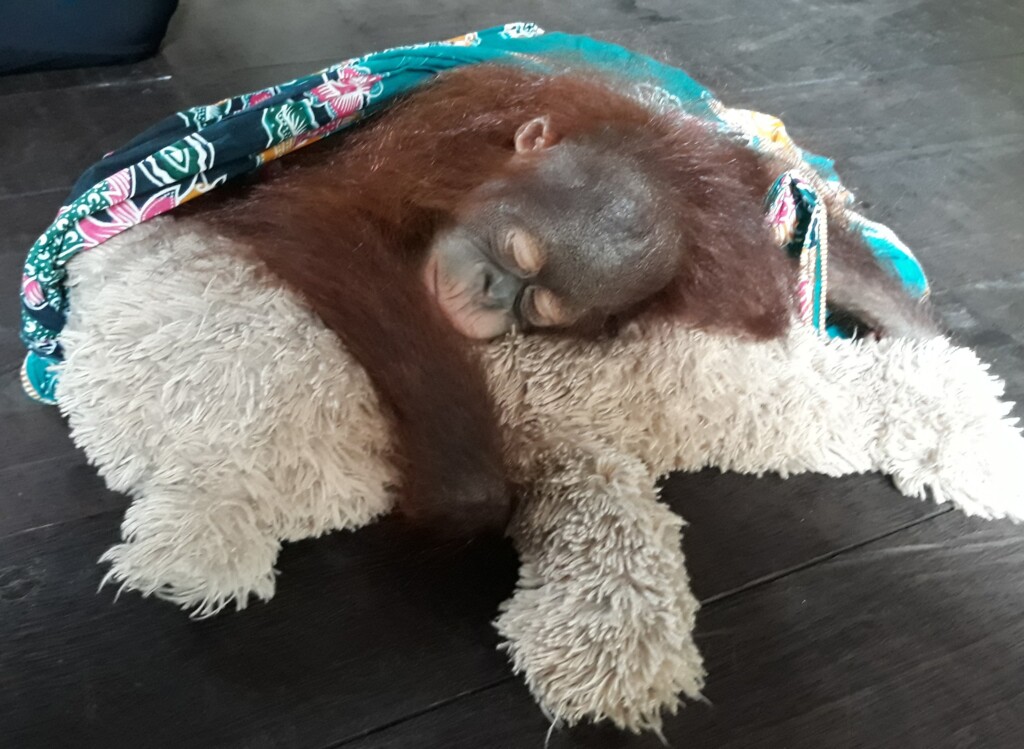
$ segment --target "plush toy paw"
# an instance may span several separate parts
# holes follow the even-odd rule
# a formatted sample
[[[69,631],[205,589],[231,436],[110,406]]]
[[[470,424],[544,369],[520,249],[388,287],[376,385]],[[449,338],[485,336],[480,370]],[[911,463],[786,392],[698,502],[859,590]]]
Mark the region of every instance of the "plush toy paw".
[[[245,608],[251,596],[266,600],[273,596],[275,587],[274,565],[281,545],[275,537],[259,527],[250,504],[246,501],[206,497],[207,502],[199,501],[184,490],[164,489],[161,493],[144,496],[129,508],[122,528],[125,541],[109,549],[100,560],[111,566],[103,581],[173,602],[199,618],[214,615],[233,603],[237,609]],[[200,512],[194,511],[197,506],[205,508]]]
[[[903,495],[924,497],[929,489],[937,502],[950,501],[967,514],[1024,521],[1024,439],[1015,419],[1009,417],[1013,404],[1000,400],[1004,393],[1003,383],[988,372],[989,368],[969,349],[954,346],[944,339],[915,343],[893,342],[872,373],[888,395],[882,416],[878,418],[877,467],[890,475]]]
[[[659,729],[664,712],[675,713],[681,694],[698,698],[705,677],[701,657],[691,637],[698,603],[690,591],[680,546],[681,519],[657,501],[653,475],[642,463],[603,446],[591,453],[552,456],[552,467],[519,508],[510,530],[522,558],[520,583],[514,596],[504,604],[497,625],[516,671],[522,673],[539,704],[556,721],[571,725],[584,720],[607,720],[629,730]]]

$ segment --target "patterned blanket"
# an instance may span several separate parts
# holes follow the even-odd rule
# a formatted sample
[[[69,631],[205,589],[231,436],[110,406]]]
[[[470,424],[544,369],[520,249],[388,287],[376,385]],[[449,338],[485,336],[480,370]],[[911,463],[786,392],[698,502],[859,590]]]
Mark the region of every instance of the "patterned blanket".
[[[564,33],[546,33],[532,23],[512,23],[443,41],[391,49],[349,59],[305,77],[172,115],[97,162],[82,175],[55,219],[29,250],[21,285],[22,315],[21,338],[29,350],[22,369],[22,382],[29,396],[52,405],[62,354],[59,337],[67,315],[66,266],[73,257],[142,222],[170,210],[264,164],[347,127],[383,109],[397,97],[448,69],[484,62],[531,66],[541,69],[556,64],[576,63],[603,70],[659,104],[705,120],[761,153],[785,153],[800,167],[782,176],[766,199],[766,213],[782,244],[801,259],[800,310],[806,323],[832,335],[841,333],[828,326],[824,307],[826,251],[820,192],[830,191],[852,207],[852,196],[842,187],[830,160],[798,149],[778,119],[760,113],[726,108],[710,92],[680,70],[612,44]],[[890,229],[848,209],[848,219],[883,264],[916,296],[929,293],[924,273],[911,252]]]

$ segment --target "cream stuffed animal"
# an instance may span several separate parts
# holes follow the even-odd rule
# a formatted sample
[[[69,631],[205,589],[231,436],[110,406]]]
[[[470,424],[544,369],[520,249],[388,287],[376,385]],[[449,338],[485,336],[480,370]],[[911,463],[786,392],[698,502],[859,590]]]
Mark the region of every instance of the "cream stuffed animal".
[[[749,473],[814,471],[834,475],[877,470],[891,475],[903,494],[953,502],[968,514],[1024,518],[1024,441],[1000,398],[1003,389],[971,351],[944,341],[825,342],[802,330],[774,342],[756,343],[665,326],[631,329],[615,340],[584,344],[527,336],[494,343],[486,354],[493,389],[500,403],[510,460],[528,491],[509,530],[523,564],[518,588],[495,621],[512,661],[545,711],[566,723],[605,719],[628,729],[658,728],[663,714],[701,691],[705,671],[692,636],[698,604],[691,592],[680,546],[682,520],[657,500],[656,479],[671,471],[712,467]],[[76,440],[112,487],[133,497],[123,523],[123,541],[104,554],[109,580],[205,616],[275,594],[274,565],[282,543],[369,523],[390,510],[393,475],[384,458],[389,438],[368,379],[325,328],[294,297],[224,243],[201,234],[186,220],[161,217],[74,259],[70,268],[72,312],[62,338],[67,354],[57,396]]]

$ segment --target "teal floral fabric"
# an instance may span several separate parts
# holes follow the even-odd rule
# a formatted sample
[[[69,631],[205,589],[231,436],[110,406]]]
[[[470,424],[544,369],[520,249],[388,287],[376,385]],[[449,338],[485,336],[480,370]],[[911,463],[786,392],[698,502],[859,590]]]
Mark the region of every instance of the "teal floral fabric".
[[[827,246],[826,231],[827,219],[825,206],[814,187],[794,171],[783,173],[771,186],[765,198],[766,219],[776,241],[799,260],[798,282],[794,292],[797,304],[797,321],[819,331],[827,330],[827,310],[825,302],[827,290]]]
[[[684,72],[618,46],[581,36],[545,32],[534,24],[519,22],[470,33],[449,40],[390,49],[346,60],[313,74],[272,87],[182,111],[147,130],[120,149],[105,156],[82,175],[52,223],[29,250],[21,283],[21,338],[29,350],[21,374],[27,394],[43,402],[55,403],[55,387],[62,355],[59,336],[67,315],[66,266],[73,257],[148,219],[164,213],[270,161],[341,130],[385,108],[391,101],[447,69],[484,62],[531,66],[542,69],[553,64],[576,63],[605,70],[634,89],[639,87],[661,104],[706,120],[761,152],[789,150],[803,165],[779,191],[793,197],[793,216],[817,200],[817,191],[827,189],[849,199],[828,159],[799,150],[787,136],[781,122],[761,113],[728,109]],[[913,255],[888,228],[850,212],[850,220],[883,263],[916,295],[927,294],[927,280]],[[817,291],[817,309],[821,308],[823,274],[806,282]],[[785,243],[793,249],[794,236],[808,229],[794,224]]]

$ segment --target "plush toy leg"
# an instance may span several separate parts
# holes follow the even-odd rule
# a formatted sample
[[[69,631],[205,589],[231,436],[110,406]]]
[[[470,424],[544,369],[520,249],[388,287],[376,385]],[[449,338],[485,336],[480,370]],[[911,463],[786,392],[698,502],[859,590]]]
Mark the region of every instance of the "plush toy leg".
[[[869,380],[874,380],[874,394],[885,394],[875,448],[876,468],[891,475],[898,488],[906,495],[924,497],[929,488],[937,502],[951,501],[965,513],[985,517],[1024,520],[1024,439],[1015,419],[1007,418],[1013,404],[1001,400],[1004,384],[988,372],[988,367],[969,349],[956,347],[941,339],[913,345],[894,343],[886,352],[886,356],[871,370]],[[861,385],[870,388],[869,381]]]
[[[654,475],[638,461],[602,445],[592,453],[582,452],[554,457],[518,511],[510,530],[522,560],[520,584],[496,622],[516,671],[524,674],[527,684],[541,706],[554,720],[571,725],[584,719],[607,720],[630,730],[659,729],[663,711],[675,712],[681,692],[690,697],[698,697],[705,677],[701,658],[692,637],[698,603],[690,590],[680,543],[682,520],[657,500]]]
[[[111,564],[109,579],[142,593],[162,596],[200,614],[212,614],[232,602],[243,607],[252,595],[265,600],[274,593],[273,565],[281,542],[364,525],[390,509],[393,472],[385,457],[390,439],[368,379],[343,351],[338,342],[287,290],[266,282],[254,262],[179,222],[156,219],[76,258],[69,266],[72,305],[62,340],[67,356],[56,392],[74,438],[112,489],[133,496],[123,527],[124,541],[103,558]]]
[[[196,488],[170,486],[148,493],[129,507],[122,526],[124,542],[109,549],[100,560],[111,564],[103,583],[119,583],[122,588],[165,599],[191,611],[196,618],[214,615],[233,602],[240,609],[245,607],[252,595],[265,601],[273,595],[275,584],[274,566],[281,543],[258,522],[250,500],[243,497],[233,499],[229,493],[199,497]]]
[[[837,475],[873,471],[889,474],[903,494],[924,498],[929,491],[937,502],[950,501],[965,513],[992,518],[1024,519],[1024,439],[1015,419],[1008,418],[1012,404],[1001,400],[1004,386],[972,351],[943,340],[822,341],[799,332],[787,339],[758,343],[696,333],[668,337],[662,357],[645,364],[651,379],[641,382],[631,369],[621,382],[576,387],[578,391],[608,400],[587,404],[588,412],[616,415],[614,398],[627,391],[672,393],[662,405],[647,408],[650,419],[647,430],[629,430],[629,419],[637,420],[635,412],[620,408],[622,422],[609,420],[607,439],[663,470],[698,470],[709,465],[754,474],[773,471],[786,475],[808,471]]]

